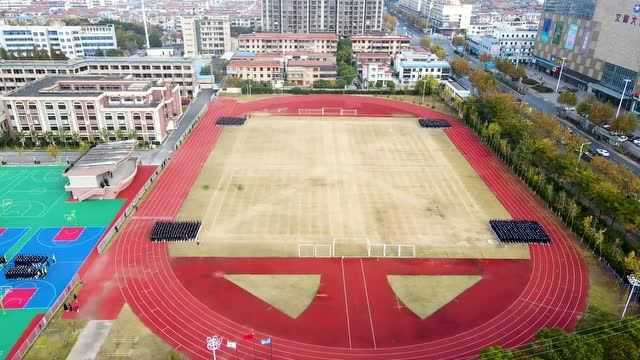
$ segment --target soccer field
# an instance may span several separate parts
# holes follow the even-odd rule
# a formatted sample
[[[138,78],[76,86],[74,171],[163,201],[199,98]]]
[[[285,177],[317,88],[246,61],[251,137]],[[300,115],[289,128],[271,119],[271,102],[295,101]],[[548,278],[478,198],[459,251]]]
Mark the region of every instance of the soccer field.
[[[420,128],[414,118],[353,118],[252,116],[243,127],[227,127],[207,160],[178,217],[202,219],[203,225],[198,248],[188,244],[171,244],[172,256],[312,256],[359,256],[376,255],[424,257],[529,258],[527,247],[504,247],[497,244],[488,226],[490,218],[510,218],[508,213],[441,130]]]

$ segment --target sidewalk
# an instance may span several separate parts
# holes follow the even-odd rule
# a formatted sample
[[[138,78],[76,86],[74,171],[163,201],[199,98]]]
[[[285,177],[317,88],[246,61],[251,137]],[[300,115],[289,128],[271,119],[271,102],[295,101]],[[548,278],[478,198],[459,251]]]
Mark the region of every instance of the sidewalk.
[[[532,79],[542,83],[543,85],[555,90],[557,83],[558,79],[547,74],[529,67],[525,67],[527,72],[527,76]],[[561,106],[557,101],[558,94],[554,92],[552,93],[539,93],[532,89],[531,88],[531,93],[557,106]],[[586,91],[578,90],[576,94],[578,102],[579,103],[585,100],[590,96]],[[575,88],[574,86],[565,82],[561,81],[559,89],[566,87],[571,88]]]

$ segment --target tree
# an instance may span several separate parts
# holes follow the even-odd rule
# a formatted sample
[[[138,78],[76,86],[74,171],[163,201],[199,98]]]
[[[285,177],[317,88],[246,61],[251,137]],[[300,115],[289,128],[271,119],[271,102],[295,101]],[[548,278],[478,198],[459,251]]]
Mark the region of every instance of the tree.
[[[397,18],[392,15],[388,14],[385,14],[383,17],[384,24],[387,31],[394,31],[397,25]]]
[[[452,44],[455,46],[464,46],[465,42],[465,37],[463,36],[455,36],[452,40]]]
[[[59,154],[59,150],[58,148],[55,144],[51,144],[47,146],[47,152],[50,157],[54,159],[56,162]]]
[[[431,49],[432,42],[431,41],[430,37],[424,36],[420,38],[420,46],[425,49]]]
[[[577,103],[577,98],[575,93],[567,91],[563,92],[558,95],[558,103],[566,105],[572,107],[576,105]]]
[[[463,59],[459,57],[451,61],[451,67],[454,73],[460,76],[466,76],[470,74],[471,68],[469,64],[466,60]]]
[[[589,116],[590,121],[597,125],[602,125],[608,123],[614,115],[614,109],[610,104],[606,104],[599,101],[594,101],[591,105]]]
[[[628,272],[633,274],[640,275],[640,257],[639,259],[637,255],[636,257],[636,252],[633,250],[631,250],[624,259],[624,264],[625,268]]]
[[[486,349],[481,352],[480,356],[480,360],[512,360],[516,357],[508,351],[504,349],[499,346],[494,346]]]
[[[481,70],[475,70],[471,72],[470,79],[472,83],[478,90],[482,94],[496,93],[497,85],[494,78],[490,74],[485,71]]]
[[[613,120],[611,125],[612,129],[618,132],[625,134],[629,134],[633,132],[637,127],[638,122],[638,118],[634,115],[630,113],[624,113],[617,118]]]

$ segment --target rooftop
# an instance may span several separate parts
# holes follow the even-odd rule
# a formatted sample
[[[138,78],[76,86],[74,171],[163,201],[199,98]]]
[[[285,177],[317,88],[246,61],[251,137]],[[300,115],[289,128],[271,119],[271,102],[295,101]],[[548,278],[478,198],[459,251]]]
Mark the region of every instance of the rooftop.
[[[253,39],[268,40],[329,40],[338,41],[338,36],[334,33],[311,33],[307,34],[299,33],[254,33],[250,34],[243,34],[239,35],[238,40],[249,40]]]
[[[121,162],[131,157],[136,145],[136,140],[127,140],[121,141],[99,144],[92,148],[86,153],[73,163],[72,167],[65,172],[65,176],[97,174],[107,171],[114,168]]]
[[[61,97],[98,96],[102,94],[106,91],[145,91],[150,87],[156,85],[156,81],[142,80],[134,80],[128,79],[124,76],[97,76],[77,75],[75,76],[48,76],[34,81],[26,85],[7,94],[6,97],[26,97],[49,96]],[[106,87],[110,86],[113,88],[100,88],[100,84]],[[120,87],[119,89],[114,87]]]
[[[384,41],[404,41],[409,42],[410,40],[411,39],[407,36],[399,35],[385,35],[381,36],[363,35],[355,35],[351,37],[352,42],[353,41],[373,40]]]

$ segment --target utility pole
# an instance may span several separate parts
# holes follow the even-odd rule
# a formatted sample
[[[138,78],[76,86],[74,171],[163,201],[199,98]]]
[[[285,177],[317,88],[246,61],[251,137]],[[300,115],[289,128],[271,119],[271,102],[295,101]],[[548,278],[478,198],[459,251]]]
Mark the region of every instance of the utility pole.
[[[620,100],[620,101],[616,114],[616,119],[619,116],[623,102],[626,92],[628,84],[631,82],[631,79],[624,79],[625,84],[622,93]]]
[[[564,57],[562,57],[562,62],[560,71],[556,87],[555,92],[558,93],[559,88],[561,79],[562,77],[563,69],[565,64],[566,58]]]
[[[622,314],[620,319],[624,319],[624,317],[626,313],[635,289],[638,286],[640,286],[640,279],[636,278],[637,277],[633,274],[628,274],[627,278],[632,287],[631,288],[629,295]]]
[[[142,12],[143,22],[145,34],[146,42],[146,48],[149,49],[150,47],[149,37],[147,25],[146,13],[145,8],[145,4],[144,0],[141,0]]]

